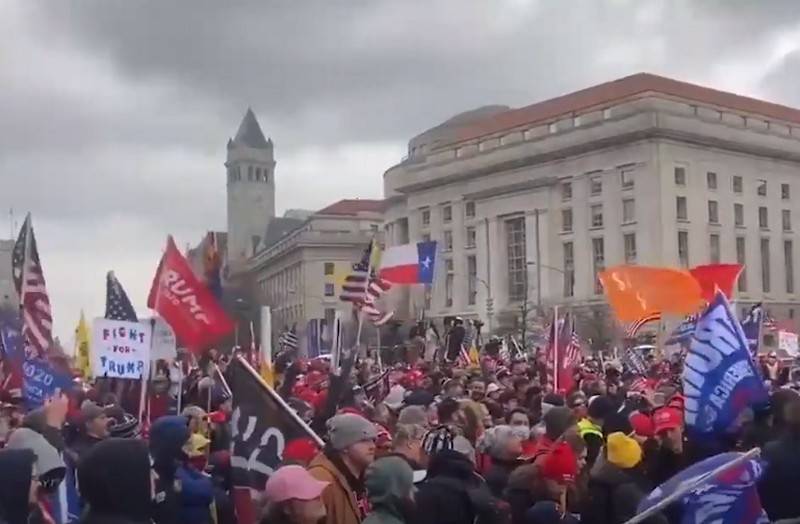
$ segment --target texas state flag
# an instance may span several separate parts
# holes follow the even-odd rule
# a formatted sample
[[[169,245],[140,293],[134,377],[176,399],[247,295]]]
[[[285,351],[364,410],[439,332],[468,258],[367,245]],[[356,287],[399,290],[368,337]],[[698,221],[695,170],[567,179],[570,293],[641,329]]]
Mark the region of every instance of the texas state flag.
[[[381,258],[381,268],[378,274],[381,278],[396,284],[432,284],[433,280],[437,241],[415,243],[389,247],[385,250]]]

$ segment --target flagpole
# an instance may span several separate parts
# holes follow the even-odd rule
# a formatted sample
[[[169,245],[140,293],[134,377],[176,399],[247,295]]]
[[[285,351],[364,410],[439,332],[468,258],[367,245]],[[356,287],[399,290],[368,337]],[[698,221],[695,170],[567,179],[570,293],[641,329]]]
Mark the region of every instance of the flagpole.
[[[692,482],[683,484],[671,494],[650,508],[628,520],[623,524],[637,524],[645,520],[664,509],[681,498],[691,491],[711,480],[728,470],[748,460],[758,457],[761,451],[761,448],[754,448],[746,453],[720,466],[708,473],[699,477]]]
[[[377,341],[377,345],[376,360],[379,366],[380,371],[382,372],[383,368],[381,352],[381,331],[380,327],[377,327],[376,330]],[[423,355],[424,357],[424,350]]]
[[[554,370],[553,381],[553,386],[554,392],[558,392],[559,375],[558,340],[559,336],[558,313],[558,305],[554,305],[553,308],[554,315],[553,320],[554,325],[553,334],[553,356],[554,360],[553,365]]]
[[[323,448],[325,444],[323,440],[318,436],[314,430],[310,428],[306,422],[302,420],[292,408],[287,405],[283,398],[278,395],[249,364],[240,354],[235,357],[243,366],[265,389],[272,399],[278,403],[294,421],[298,423],[314,440],[319,447]]]

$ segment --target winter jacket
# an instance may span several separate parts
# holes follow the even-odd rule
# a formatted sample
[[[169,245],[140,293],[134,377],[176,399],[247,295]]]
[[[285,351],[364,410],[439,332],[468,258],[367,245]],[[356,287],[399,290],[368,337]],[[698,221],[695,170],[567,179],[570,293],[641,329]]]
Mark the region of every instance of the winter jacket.
[[[492,497],[487,485],[474,471],[473,463],[459,452],[447,450],[439,452],[432,457],[429,467],[426,480],[419,484],[415,499],[417,517],[414,524],[471,524],[476,521],[480,523],[503,522],[496,500]]]
[[[180,488],[180,483],[176,481],[176,472],[185,456],[183,452],[183,447],[190,435],[187,418],[180,416],[169,416],[160,418],[151,426],[149,445],[151,455],[153,459],[153,468],[158,475],[155,485],[155,494],[153,520],[158,524],[176,524],[180,522],[181,501],[179,496]]]
[[[186,524],[208,524],[212,523],[211,505],[214,501],[214,489],[212,479],[207,475],[198,471],[186,463],[178,467],[176,471],[176,479],[180,484],[181,489],[179,494],[180,508],[180,515],[179,522]]]
[[[502,497],[504,491],[508,483],[510,475],[517,467],[521,465],[521,462],[517,460],[509,461],[504,461],[493,457],[492,463],[485,475],[485,479],[492,495],[498,498]]]
[[[645,479],[635,468],[625,470],[605,460],[599,460],[590,473],[588,488],[588,494],[581,520],[581,524],[622,524],[634,516],[639,502],[649,493],[650,489]],[[648,519],[648,522],[657,522],[657,520]]]
[[[28,503],[33,467],[36,460],[35,454],[30,449],[19,449],[15,450],[0,450],[0,522],[4,524],[27,524],[29,515]]]
[[[308,468],[309,473],[315,478],[329,483],[322,494],[322,499],[327,511],[326,524],[360,524],[362,520],[361,513],[355,491],[350,485],[344,473],[340,471],[337,467],[324,453],[320,453],[313,459]]]
[[[81,520],[81,524],[120,524],[149,523],[151,511],[151,477],[149,452],[146,444],[139,440],[112,438],[96,444],[82,458],[78,470],[79,485],[87,507],[86,512]]]
[[[389,456],[376,461],[367,469],[365,483],[368,497],[372,510],[368,517],[364,520],[364,524],[413,524],[409,521],[410,516],[407,503],[410,499],[413,486],[413,470],[403,458],[395,456]]]
[[[800,499],[797,495],[797,487],[800,483],[800,436],[788,434],[786,436],[768,443],[762,451],[761,458],[766,461],[767,465],[758,485],[761,502],[771,521],[800,517]]]

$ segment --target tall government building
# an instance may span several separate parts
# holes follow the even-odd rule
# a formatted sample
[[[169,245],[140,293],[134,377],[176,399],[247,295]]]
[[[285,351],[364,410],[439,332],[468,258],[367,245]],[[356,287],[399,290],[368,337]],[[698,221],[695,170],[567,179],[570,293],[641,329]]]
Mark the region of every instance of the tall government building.
[[[762,300],[774,318],[793,322],[799,313],[797,272],[800,243],[796,237],[800,221],[800,110],[648,74],[637,74],[518,109],[490,106],[461,114],[409,140],[408,156],[384,173],[386,243],[391,245],[434,239],[439,242],[436,282],[432,288],[396,292],[395,299],[399,316],[407,318],[455,315],[482,319],[496,329],[513,324],[523,301],[580,308],[601,306],[605,303],[596,275],[605,268],[619,264],[686,267],[718,262],[745,264],[735,297],[740,309]]]

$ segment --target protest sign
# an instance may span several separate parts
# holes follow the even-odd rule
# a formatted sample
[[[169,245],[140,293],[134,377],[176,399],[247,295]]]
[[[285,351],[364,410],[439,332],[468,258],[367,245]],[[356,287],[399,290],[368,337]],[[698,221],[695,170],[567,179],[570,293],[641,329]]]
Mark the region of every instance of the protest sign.
[[[24,379],[22,392],[27,410],[32,410],[42,406],[46,400],[55,396],[58,391],[68,393],[73,385],[72,377],[69,373],[57,369],[45,359],[29,358],[24,361],[22,365]]]
[[[153,339],[151,351],[151,361],[155,361],[161,359],[171,361],[175,359],[177,355],[176,349],[177,345],[176,337],[174,332],[167,322],[163,319],[159,317],[155,317],[145,322],[150,322],[153,327]]]
[[[790,356],[794,357],[798,355],[798,335],[794,333],[786,331],[778,331],[778,341],[779,349],[786,351]]]
[[[133,322],[98,318],[93,321],[93,331],[92,372],[95,377],[138,379],[148,374],[150,362],[150,352],[152,340],[152,328],[149,321],[143,322]]]

